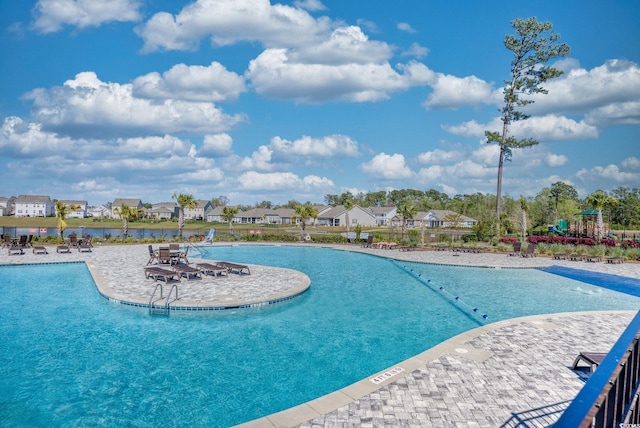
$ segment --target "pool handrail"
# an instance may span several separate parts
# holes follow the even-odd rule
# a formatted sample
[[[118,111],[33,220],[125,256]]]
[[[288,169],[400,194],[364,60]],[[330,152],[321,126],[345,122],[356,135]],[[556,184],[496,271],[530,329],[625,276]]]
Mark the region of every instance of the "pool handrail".
[[[577,427],[611,427],[623,424],[640,424],[640,414],[638,404],[638,389],[640,381],[640,310],[635,316],[601,363],[566,410],[553,426],[554,428]]]

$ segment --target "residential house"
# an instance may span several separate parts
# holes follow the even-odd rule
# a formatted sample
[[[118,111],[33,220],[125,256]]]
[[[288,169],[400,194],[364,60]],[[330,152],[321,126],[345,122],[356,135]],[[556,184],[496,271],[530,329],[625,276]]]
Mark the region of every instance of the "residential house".
[[[66,218],[85,218],[88,216],[87,205],[88,205],[87,201],[73,200],[59,200],[58,202],[62,203],[69,209]],[[57,215],[57,211],[54,204],[55,215]],[[74,206],[78,208],[71,210],[70,208]]]
[[[334,207],[329,207],[324,209],[318,213],[318,218],[316,224],[320,226],[346,226],[347,211],[344,206],[340,205]],[[368,209],[363,208],[356,204],[349,212],[349,221],[351,227],[358,225],[369,227],[376,225],[376,216]]]
[[[54,215],[54,208],[52,200],[49,196],[21,195],[15,199],[15,217],[49,217]]]
[[[391,224],[394,217],[397,213],[397,207],[393,206],[388,207],[370,207],[368,208],[374,215],[376,219],[376,225],[381,226],[387,226]]]
[[[477,220],[465,216],[449,210],[430,210],[420,219],[425,222],[425,227],[434,228],[470,228],[477,224]]]
[[[88,217],[99,218],[110,218],[111,216],[111,209],[105,205],[101,204],[102,205],[93,206],[88,208],[87,211],[87,215]]]
[[[4,197],[0,197],[0,216],[7,216],[12,214],[14,206],[12,201],[10,198]]]
[[[123,204],[129,207],[134,209],[139,210],[143,209],[143,205],[141,199],[116,198],[112,203],[111,216],[114,218],[120,218],[119,214],[114,211],[117,207],[118,211]]]
[[[206,222],[217,222],[224,223],[228,221],[223,217],[223,211],[226,206],[219,205],[206,212]],[[240,217],[243,213],[242,211],[238,211],[232,222],[236,223],[240,223]]]
[[[184,218],[187,220],[205,220],[207,212],[213,209],[211,201],[205,200],[197,200],[196,202],[197,204],[195,208],[184,207]]]
[[[170,202],[162,202],[153,204],[151,209],[146,211],[145,215],[149,218],[157,220],[169,220],[178,216],[179,214],[179,209],[178,204],[172,201]]]
[[[237,222],[244,224],[269,224],[276,216],[274,210],[270,209],[262,208],[255,208],[250,210],[249,210],[242,213],[238,213],[237,218],[240,220]]]

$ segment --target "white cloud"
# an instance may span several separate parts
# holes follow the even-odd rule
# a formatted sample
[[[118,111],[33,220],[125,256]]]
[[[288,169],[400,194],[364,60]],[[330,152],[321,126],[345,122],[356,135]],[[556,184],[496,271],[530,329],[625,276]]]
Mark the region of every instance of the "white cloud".
[[[625,159],[624,159],[621,164],[622,167],[629,170],[636,171],[640,172],[640,159],[636,157],[630,157]]]
[[[493,89],[491,84],[474,76],[469,76],[462,78],[450,75],[446,75],[438,73],[435,81],[430,83],[434,91],[424,101],[423,106],[428,109],[436,109],[457,108],[468,105],[474,105],[492,102]]]
[[[410,47],[410,48],[402,52],[403,57],[404,56],[412,56],[418,58],[422,58],[428,55],[429,51],[429,49],[425,47],[420,46],[419,44],[414,42]]]
[[[542,142],[553,141],[560,141],[597,138],[599,134],[598,128],[583,121],[578,122],[564,116],[547,115],[545,116],[534,116],[526,120],[514,122],[509,127],[508,135],[518,138],[532,138]],[[496,117],[490,122],[486,124],[479,123],[474,120],[462,123],[458,125],[443,125],[443,129],[453,134],[469,137],[475,137],[482,138],[486,130],[498,132],[502,132],[502,121]]]
[[[417,32],[412,28],[411,25],[405,22],[402,22],[397,24],[397,28],[401,31],[409,33],[413,33]]]
[[[549,153],[546,158],[545,161],[548,167],[560,167],[566,165],[568,161],[568,157],[564,155],[558,155],[551,153]]]
[[[240,161],[239,167],[246,170],[255,169],[266,171],[270,171],[274,169],[274,165],[271,163],[273,154],[273,150],[269,147],[265,145],[260,145],[257,151],[252,152],[251,157],[246,157]]]
[[[425,79],[431,75],[430,71],[422,64],[411,63],[402,68],[403,74],[399,74],[388,63],[376,64],[358,64],[354,63],[338,65],[295,63],[291,62],[285,49],[268,49],[250,62],[247,77],[251,79],[257,93],[268,98],[287,99],[310,103],[333,101],[367,102],[387,99],[391,92],[407,89],[412,86],[425,84]]]
[[[456,150],[448,151],[440,149],[436,149],[436,150],[425,152],[418,155],[418,159],[419,163],[424,164],[433,164],[452,161],[460,159],[468,155],[467,154],[466,151],[460,150]]]
[[[325,10],[328,8],[319,0],[297,0],[293,2],[296,7],[297,7],[311,11],[318,11]]]
[[[157,13],[135,31],[144,39],[144,51],[167,50],[191,50],[196,48],[201,39],[209,36],[213,45],[222,46],[242,41],[257,41],[267,47],[278,46],[295,46],[308,45],[330,29],[331,23],[327,18],[314,19],[306,10],[280,4],[271,5],[269,0],[197,0],[184,7],[176,16],[165,12]],[[317,2],[310,2],[306,4],[317,4]]]
[[[204,155],[216,157],[221,157],[230,155],[232,152],[232,148],[233,142],[231,136],[224,133],[220,134],[205,135],[203,140],[203,144],[200,153]]]
[[[412,177],[414,174],[405,162],[405,157],[401,154],[388,155],[385,153],[381,153],[373,157],[369,162],[361,163],[361,167],[364,172],[373,177],[395,180],[398,179],[406,179]]]
[[[636,183],[640,182],[640,171],[625,171],[618,166],[613,164],[610,164],[606,166],[595,166],[589,169],[581,169],[576,174],[577,177],[586,182],[601,182],[601,180],[606,180],[611,181],[619,185],[625,183]]]
[[[299,191],[308,191],[312,189],[322,189],[323,191],[328,188],[333,187],[333,183],[330,179],[311,175],[301,178],[296,174],[289,172],[260,173],[253,171],[249,171],[242,174],[238,177],[238,181],[242,189],[247,190],[276,190],[280,191],[288,189],[295,189]]]
[[[84,135],[107,136],[117,132],[118,135],[161,134],[179,132],[208,133],[227,130],[245,119],[242,115],[231,116],[227,115],[210,103],[167,100],[156,102],[133,97],[131,84],[122,84],[100,81],[94,72],[84,72],[76,75],[75,79],[66,81],[63,86],[50,89],[36,89],[25,95],[25,99],[33,99],[32,114],[42,125],[44,129],[52,129],[64,134],[80,136]]]
[[[141,17],[139,12],[142,2],[138,0],[39,0],[34,7],[33,12],[35,19],[32,24],[33,28],[42,33],[49,33],[58,31],[65,25],[75,26],[81,28],[99,26],[104,23],[114,21],[138,21]]]
[[[313,138],[308,136],[304,136],[292,142],[280,137],[275,137],[271,140],[270,145],[274,152],[278,153],[283,157],[289,158],[293,157],[322,158],[345,157],[359,157],[358,144],[347,136],[339,135],[331,135],[320,138]]]
[[[132,94],[136,97],[158,99],[175,99],[193,101],[218,102],[225,101],[234,101],[238,99],[239,95],[247,90],[245,84],[244,78],[228,70],[219,63],[214,61],[208,66],[188,66],[184,64],[177,64],[161,75],[155,72],[136,78],[133,82]]]

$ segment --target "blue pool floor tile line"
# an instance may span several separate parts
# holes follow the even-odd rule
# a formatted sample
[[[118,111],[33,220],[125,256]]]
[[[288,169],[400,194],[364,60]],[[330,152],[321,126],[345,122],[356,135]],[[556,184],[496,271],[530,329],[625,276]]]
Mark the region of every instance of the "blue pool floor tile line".
[[[553,266],[538,268],[541,271],[576,280],[593,285],[634,296],[640,297],[640,279],[604,273],[590,271],[554,265]]]

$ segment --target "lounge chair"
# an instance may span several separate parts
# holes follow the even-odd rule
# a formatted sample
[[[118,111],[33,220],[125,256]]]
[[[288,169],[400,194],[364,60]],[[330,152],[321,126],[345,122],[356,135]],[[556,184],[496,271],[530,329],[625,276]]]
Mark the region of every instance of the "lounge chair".
[[[86,243],[82,243],[77,245],[77,248],[79,252],[92,252],[92,246]]]
[[[608,353],[600,352],[581,352],[574,361],[572,365],[572,369],[575,370],[581,368],[579,365],[582,361],[588,364],[592,372],[595,370],[605,357]]]
[[[522,244],[522,243],[518,241],[513,244],[513,249],[511,253],[509,253],[509,256],[518,256],[521,254]]]
[[[202,242],[203,244],[207,243],[209,244],[213,244],[213,242],[215,234],[215,229],[213,228],[211,228],[208,233],[207,235]]]
[[[522,257],[536,257],[536,253],[535,253],[537,246],[537,244],[529,244],[526,249],[525,252],[521,253]]]
[[[553,257],[554,260],[566,260],[568,256],[566,255],[568,254],[560,253],[556,253],[558,254],[554,254]]]
[[[569,260],[574,261],[582,261],[584,260],[584,256],[580,254],[573,254],[569,255]]]
[[[619,256],[617,257],[610,257],[606,259],[607,263],[614,264],[620,264],[624,263],[624,257],[619,257]]]
[[[32,252],[33,250],[33,254],[47,254],[47,252],[46,247],[42,246],[34,246]]]
[[[178,273],[179,276],[182,277],[184,276],[187,280],[198,279],[202,280],[202,275],[200,270],[191,266],[182,264],[178,264],[173,266],[173,270]]]
[[[180,282],[181,275],[175,271],[154,266],[144,268],[145,274],[145,278],[147,279],[151,278],[155,281],[161,280],[167,283],[172,280],[175,281]]]
[[[23,248],[19,246],[10,246],[8,250],[8,255],[20,255],[24,254]]]
[[[244,273],[245,274],[249,274],[250,276],[250,270],[248,266],[246,265],[237,264],[228,262],[217,262],[217,264],[226,267],[229,273],[235,273],[240,275]]]
[[[210,275],[215,277],[223,275],[227,278],[229,271],[227,267],[217,264],[213,263],[208,263],[204,262],[196,264],[196,268],[200,270],[204,275]]]
[[[150,265],[155,261],[157,265],[158,263],[158,252],[153,249],[152,245],[148,245],[149,259],[147,265]]]
[[[602,262],[602,256],[596,255],[594,256],[588,256],[586,257],[586,261],[591,262]]]
[[[56,252],[59,253],[70,253],[70,249],[69,246],[65,245],[60,245],[56,247]]]
[[[373,234],[369,234],[371,235],[368,235],[366,243],[362,244],[362,248],[371,248],[373,244],[374,237]]]

